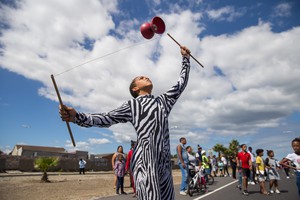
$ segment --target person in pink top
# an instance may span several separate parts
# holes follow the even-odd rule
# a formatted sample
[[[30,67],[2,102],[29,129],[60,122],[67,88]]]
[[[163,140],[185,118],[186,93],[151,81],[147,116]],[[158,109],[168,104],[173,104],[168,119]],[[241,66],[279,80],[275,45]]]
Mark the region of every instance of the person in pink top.
[[[248,189],[248,179],[250,176],[250,170],[252,169],[252,165],[251,156],[247,151],[247,145],[245,144],[243,144],[241,145],[242,151],[238,153],[237,158],[237,164],[238,168],[241,164],[242,171],[243,181],[243,194],[247,196],[248,194],[249,196]]]
[[[120,153],[117,157],[117,161],[115,163],[114,169],[117,176],[117,181],[116,194],[120,194],[119,191],[120,187],[121,189],[121,194],[126,194],[128,193],[124,192],[124,183],[125,167],[125,162],[123,158],[123,155],[121,154]]]

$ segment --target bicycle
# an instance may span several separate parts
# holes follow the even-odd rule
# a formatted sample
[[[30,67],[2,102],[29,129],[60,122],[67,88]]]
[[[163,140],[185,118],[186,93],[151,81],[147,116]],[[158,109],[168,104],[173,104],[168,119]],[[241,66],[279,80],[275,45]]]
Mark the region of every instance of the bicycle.
[[[190,195],[188,196],[193,196],[194,193],[203,194],[207,192],[207,191],[204,168],[192,165],[189,165],[194,168],[190,169],[189,168],[188,182],[188,186],[187,193]]]

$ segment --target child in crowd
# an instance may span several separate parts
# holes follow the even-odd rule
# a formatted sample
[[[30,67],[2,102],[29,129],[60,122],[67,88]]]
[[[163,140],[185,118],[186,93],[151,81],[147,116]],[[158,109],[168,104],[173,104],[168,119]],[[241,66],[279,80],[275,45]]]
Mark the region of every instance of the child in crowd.
[[[116,194],[120,194],[119,191],[120,187],[121,189],[121,194],[126,194],[128,193],[124,192],[124,183],[125,167],[125,162],[123,158],[123,156],[122,154],[118,154],[117,158],[117,162],[116,160],[114,168],[117,177],[117,181]]]
[[[220,176],[219,174],[220,177],[224,177],[223,169],[224,165],[224,164],[221,160],[220,158],[216,159],[218,160],[217,165],[218,163],[218,168],[220,172]]]
[[[256,172],[258,180],[260,187],[260,192],[265,195],[269,195],[269,194],[266,189],[265,184],[265,167],[264,162],[262,157],[263,155],[263,149],[257,149],[256,152],[257,155],[256,160]]]
[[[267,173],[270,180],[270,186],[269,184],[270,189],[270,193],[274,194],[273,185],[275,188],[275,192],[279,194],[280,192],[278,188],[278,180],[280,180],[280,177],[278,169],[279,169],[279,165],[278,161],[274,158],[274,154],[273,150],[267,150],[267,152],[268,158],[266,158],[265,163],[267,169]]]
[[[296,178],[296,182],[298,189],[298,195],[300,198],[300,138],[294,138],[296,139],[292,140],[291,145],[294,151],[294,153],[288,154],[285,158],[280,161],[280,164],[289,168],[291,168],[295,170]],[[291,161],[294,166],[285,164],[287,161]]]
[[[211,162],[212,167],[212,171],[215,178],[217,175],[218,169],[217,164],[217,160],[215,155],[212,156],[214,157],[212,157],[210,162]]]

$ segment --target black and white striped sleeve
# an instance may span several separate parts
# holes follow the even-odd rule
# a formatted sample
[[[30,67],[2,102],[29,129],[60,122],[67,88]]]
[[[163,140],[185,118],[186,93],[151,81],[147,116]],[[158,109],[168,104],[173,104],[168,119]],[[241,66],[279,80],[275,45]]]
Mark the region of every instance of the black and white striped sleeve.
[[[179,78],[176,84],[172,87],[165,93],[162,96],[164,103],[166,101],[168,113],[172,108],[175,103],[180,96],[186,87],[188,82],[190,69],[190,62],[188,58],[187,57],[183,57],[182,64],[182,66]]]
[[[79,126],[88,127],[96,126],[97,127],[109,127],[114,124],[121,123],[125,123],[129,121],[131,121],[132,118],[131,109],[127,102],[122,105],[122,106],[107,113],[96,113],[92,114],[80,112],[77,112],[75,119],[75,123],[79,125]]]

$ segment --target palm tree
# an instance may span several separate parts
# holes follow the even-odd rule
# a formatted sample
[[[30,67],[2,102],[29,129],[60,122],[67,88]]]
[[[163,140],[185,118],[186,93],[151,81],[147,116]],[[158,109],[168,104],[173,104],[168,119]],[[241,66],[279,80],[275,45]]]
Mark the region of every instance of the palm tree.
[[[238,151],[238,146],[240,145],[238,141],[238,140],[233,139],[229,144],[229,146],[228,151],[229,155],[234,155],[232,154],[237,155]]]
[[[220,159],[221,155],[221,152],[226,152],[227,148],[225,147],[223,146],[225,145],[220,144],[216,144],[213,148],[214,151],[217,152],[218,152],[218,156]]]
[[[39,157],[41,158],[37,158],[34,162],[34,165],[36,169],[39,169],[43,171],[43,175],[41,179],[42,182],[51,182],[48,180],[48,176],[47,171],[50,167],[54,167],[58,165],[58,160],[60,159],[53,157]]]

